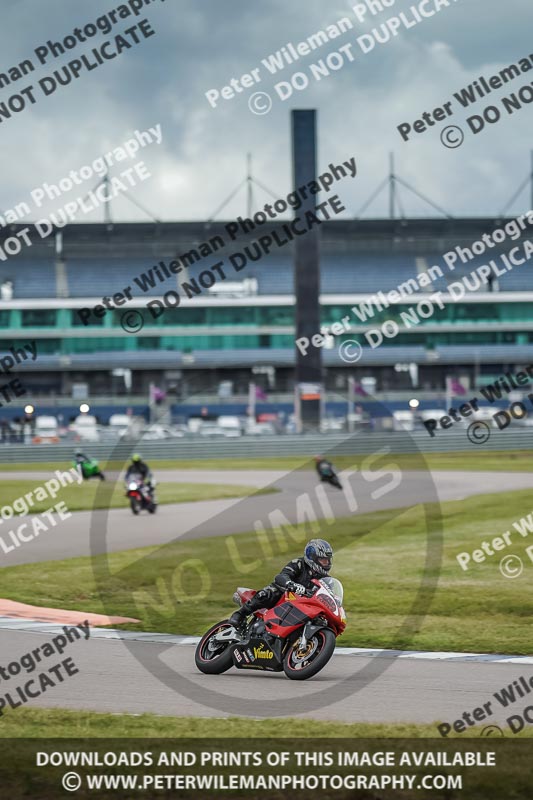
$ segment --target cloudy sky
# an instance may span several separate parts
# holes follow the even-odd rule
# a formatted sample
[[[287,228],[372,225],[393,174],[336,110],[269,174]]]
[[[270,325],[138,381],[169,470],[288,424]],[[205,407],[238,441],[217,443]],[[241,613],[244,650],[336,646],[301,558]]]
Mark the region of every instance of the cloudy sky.
[[[34,73],[0,90],[0,103],[59,68],[146,17],[157,34],[45,98],[36,88],[37,104],[1,123],[2,181],[0,187],[0,215],[22,201],[45,180],[52,183],[123,142],[135,130],[162,124],[163,144],[145,149],[142,156],[153,177],[133,190],[135,199],[163,221],[208,219],[245,176],[247,152],[252,154],[254,176],[280,197],[291,190],[290,109],[317,108],[319,124],[319,167],[355,156],[359,172],[356,180],[343,182],[338,191],[352,217],[387,175],[389,151],[395,151],[397,174],[454,215],[497,215],[529,173],[533,104],[510,116],[504,111],[500,122],[473,136],[465,119],[513,92],[533,81],[533,70],[466,111],[453,101],[454,117],[405,144],[395,128],[451,100],[454,93],[482,75],[488,77],[533,53],[530,32],[533,19],[531,0],[450,0],[450,7],[408,30],[402,27],[395,38],[364,55],[356,39],[402,11],[412,20],[409,8],[421,0],[397,0],[393,7],[361,24],[349,3],[339,0],[269,0],[258,4],[242,0],[156,0],[137,18],[121,19],[110,34],[99,36],[40,67],[33,51],[48,40],[59,41],[76,29],[121,5],[110,0],[2,0],[0,73],[31,57],[37,68]],[[355,28],[272,77],[260,61],[290,42],[295,44],[347,16]],[[349,42],[356,60],[282,102],[274,86],[297,72],[309,73],[310,65]],[[204,96],[255,68],[260,68],[261,83],[212,109]],[[457,124],[465,130],[465,142],[459,149],[445,149],[439,135],[445,124]],[[436,212],[402,189],[399,197],[408,216],[431,216]],[[261,89],[272,97],[273,107],[268,115],[254,115],[247,104],[252,93]],[[148,219],[123,197],[112,204],[115,221]],[[243,188],[218,217],[228,219],[246,211],[246,194]],[[380,195],[365,216],[387,216],[387,195]],[[518,213],[529,207],[529,194],[525,191],[509,210]],[[270,197],[255,189],[255,207],[260,208]],[[101,210],[79,221],[102,220]],[[77,194],[65,195],[65,203]]]

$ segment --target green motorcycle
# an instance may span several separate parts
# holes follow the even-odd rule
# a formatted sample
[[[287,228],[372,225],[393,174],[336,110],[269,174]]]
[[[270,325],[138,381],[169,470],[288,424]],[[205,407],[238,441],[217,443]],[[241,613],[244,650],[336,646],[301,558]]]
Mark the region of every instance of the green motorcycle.
[[[74,461],[73,466],[79,470],[83,478],[87,480],[93,477],[98,478],[103,481],[105,480],[105,476],[100,469],[98,460],[86,458],[84,461]]]

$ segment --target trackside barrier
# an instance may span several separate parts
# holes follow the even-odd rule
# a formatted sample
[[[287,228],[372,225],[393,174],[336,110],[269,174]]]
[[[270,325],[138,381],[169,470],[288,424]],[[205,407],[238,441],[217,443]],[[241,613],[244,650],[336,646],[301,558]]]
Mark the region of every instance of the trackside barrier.
[[[345,434],[303,435],[285,435],[262,437],[242,437],[238,439],[206,440],[201,437],[187,437],[182,439],[154,441],[127,441],[119,443],[81,443],[77,445],[32,445],[0,444],[0,464],[17,463],[70,462],[77,447],[88,452],[90,456],[105,461],[111,454],[115,460],[126,460],[133,452],[140,450],[144,458],[149,461],[164,459],[173,460],[280,457],[285,456],[310,456],[334,450],[337,455],[369,454],[386,447],[393,453],[403,453],[470,452],[480,454],[490,451],[505,451],[533,450],[533,428],[516,426],[502,431],[492,428],[489,440],[482,444],[472,443],[467,437],[466,430],[458,431],[447,430],[439,431],[433,439],[424,431],[416,431],[407,436],[405,432],[385,432]]]

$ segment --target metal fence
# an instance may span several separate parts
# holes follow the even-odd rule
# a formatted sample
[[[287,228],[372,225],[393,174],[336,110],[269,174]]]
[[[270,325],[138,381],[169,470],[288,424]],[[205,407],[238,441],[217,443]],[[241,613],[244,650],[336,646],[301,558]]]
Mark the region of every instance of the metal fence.
[[[75,448],[79,446],[93,457],[104,460],[110,457],[117,460],[127,460],[132,453],[139,450],[147,461],[152,461],[160,459],[183,460],[218,458],[250,458],[315,455],[333,451],[337,454],[369,454],[386,447],[393,453],[474,452],[480,454],[489,451],[533,450],[533,429],[518,426],[504,430],[490,429],[490,437],[485,443],[474,443],[469,440],[466,430],[441,430],[432,439],[425,431],[407,432],[384,432],[344,434],[304,435],[288,435],[209,440],[199,437],[157,441],[123,441],[119,443],[104,443],[37,445],[0,444],[0,463],[71,462]]]

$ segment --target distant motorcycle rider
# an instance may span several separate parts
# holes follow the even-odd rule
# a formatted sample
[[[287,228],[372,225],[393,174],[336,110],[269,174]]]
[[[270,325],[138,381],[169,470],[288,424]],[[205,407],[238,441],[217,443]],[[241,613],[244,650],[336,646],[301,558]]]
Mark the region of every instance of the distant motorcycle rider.
[[[342,490],[342,486],[332,463],[328,460],[321,456],[315,456],[316,469],[321,482],[326,482],[339,489]]]
[[[80,450],[75,451],[75,462],[76,468],[80,474],[81,477],[84,478],[86,477],[86,472],[83,465],[91,461],[90,457],[88,456]]]
[[[87,462],[91,460],[89,456],[88,456],[80,450],[75,451],[75,461],[78,466],[82,465],[85,462]]]
[[[269,609],[276,605],[284,591],[288,590],[300,595],[305,595],[306,591],[314,588],[313,580],[328,576],[332,564],[333,552],[330,544],[322,539],[312,539],[306,545],[303,557],[291,560],[274,579],[272,583],[262,589],[251,599],[246,602],[230,617],[229,621],[234,627],[238,628],[242,626],[247,616],[261,608]]]
[[[319,455],[320,456],[315,456],[315,464],[318,475],[322,481],[327,479],[330,476],[335,473],[334,466],[330,461]]]
[[[126,472],[125,478],[126,482],[132,475],[139,475],[142,479],[144,484],[152,494],[154,486],[153,488],[152,476],[150,468],[142,459],[141,455],[136,453],[132,455],[130,464]]]

